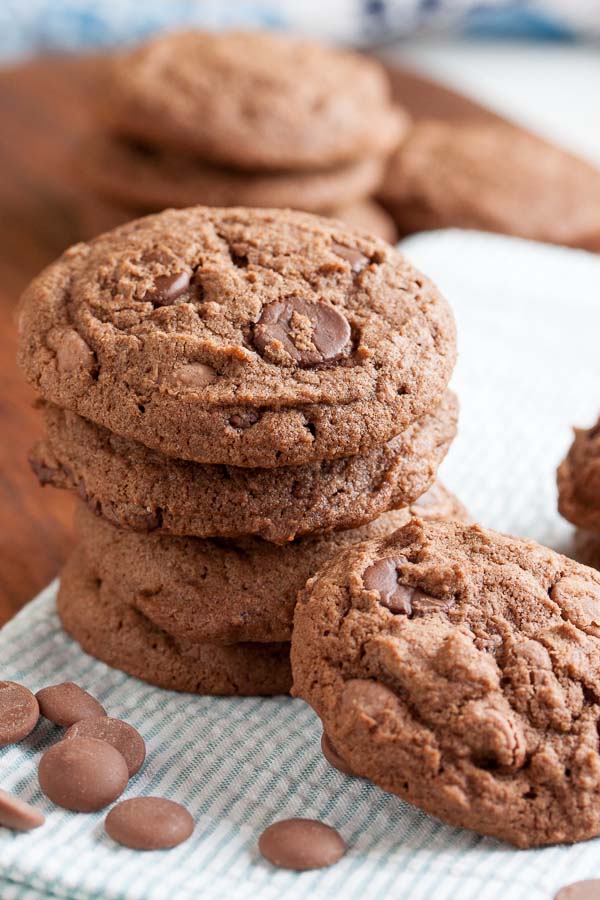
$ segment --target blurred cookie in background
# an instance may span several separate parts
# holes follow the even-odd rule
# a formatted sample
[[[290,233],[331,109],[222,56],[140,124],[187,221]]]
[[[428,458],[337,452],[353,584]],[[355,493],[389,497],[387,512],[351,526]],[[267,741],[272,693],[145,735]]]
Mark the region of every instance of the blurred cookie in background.
[[[386,69],[377,61],[360,54],[270,32],[187,32],[165,35],[115,57],[98,85],[98,132],[79,146],[77,164],[84,181],[115,207],[115,218],[107,217],[107,227],[137,215],[166,208],[198,205],[294,208],[339,218],[394,242],[396,230],[388,215],[372,199],[383,179],[388,157],[405,137],[409,127],[409,114],[393,103]],[[83,214],[83,237],[99,233]]]
[[[390,87],[384,68],[376,61],[365,56],[284,35],[267,32],[223,32],[189,31],[167,34],[116,57],[106,89],[106,114],[110,131],[162,148],[175,150],[205,161],[251,171],[312,171],[372,156],[386,156],[396,147],[406,127],[406,115],[392,104]]]
[[[600,251],[600,171],[590,164],[533,136],[501,123],[456,123],[433,120],[417,122],[391,160],[379,197],[394,218],[402,235],[420,231],[450,227],[467,228],[508,234],[541,241]]]

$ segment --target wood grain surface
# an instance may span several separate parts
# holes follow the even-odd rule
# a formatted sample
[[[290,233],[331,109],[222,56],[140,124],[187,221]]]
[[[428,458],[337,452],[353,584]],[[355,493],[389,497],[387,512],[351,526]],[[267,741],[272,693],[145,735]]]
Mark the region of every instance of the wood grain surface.
[[[94,127],[92,98],[94,77],[102,60],[71,58],[35,61],[13,69],[0,70],[0,316],[0,508],[3,516],[0,537],[0,624],[5,621],[56,575],[74,541],[71,526],[73,498],[65,492],[39,487],[26,462],[29,449],[42,429],[34,404],[35,398],[15,367],[16,337],[14,314],[19,295],[31,278],[69,245],[111,226],[113,211],[94,198],[77,182],[76,149],[81,136]],[[396,69],[390,71],[396,95],[416,116],[429,115],[456,118],[496,118],[490,112],[455,93],[411,73]]]

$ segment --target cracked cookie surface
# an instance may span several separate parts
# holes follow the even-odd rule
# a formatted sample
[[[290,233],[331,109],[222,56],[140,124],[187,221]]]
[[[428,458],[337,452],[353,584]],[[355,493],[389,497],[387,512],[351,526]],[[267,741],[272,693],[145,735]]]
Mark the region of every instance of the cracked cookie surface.
[[[394,534],[358,545],[339,555],[310,580],[296,607],[292,652],[294,693],[312,704],[337,750],[353,771],[449,823],[503,839],[522,847],[588,839],[600,833],[600,763],[598,726],[600,719],[600,574],[537,544],[460,523],[414,519]]]
[[[122,438],[72,412],[47,403],[44,410],[46,437],[34,446],[29,460],[41,483],[76,491],[92,510],[117,525],[140,531],[156,531],[187,536],[232,538],[251,534],[279,544],[305,534],[359,526],[388,510],[407,506],[429,488],[456,432],[458,407],[455,397],[448,391],[438,408],[418,420],[402,434],[360,456],[279,468],[274,478],[272,470],[214,466],[173,459],[130,439]]]
[[[406,132],[408,116],[392,105],[389,81],[382,65],[366,56],[268,32],[189,32],[166,35],[116,57],[106,88],[106,113],[114,131],[164,147],[191,153],[204,160],[244,169],[317,169],[370,155],[387,155]]]
[[[239,643],[226,645],[212,642],[198,642],[182,637],[173,637],[154,625],[143,613],[122,601],[111,588],[90,570],[82,550],[78,547],[62,571],[57,603],[58,614],[65,629],[86,652],[114,667],[163,688],[201,694],[239,696],[286,694],[291,686],[289,643]]]
[[[558,468],[557,476],[558,492],[558,504],[560,513],[571,522],[581,528],[593,532],[600,532],[600,419],[591,429],[575,429],[574,440],[566,457]]]
[[[333,221],[284,210],[213,209],[198,207],[146,217],[71,248],[32,282],[22,298],[19,318],[21,367],[42,396],[118,433],[178,458],[248,467],[270,467],[359,454],[393,437],[438,404],[448,382],[455,360],[455,331],[451,312],[435,286],[389,245]]]

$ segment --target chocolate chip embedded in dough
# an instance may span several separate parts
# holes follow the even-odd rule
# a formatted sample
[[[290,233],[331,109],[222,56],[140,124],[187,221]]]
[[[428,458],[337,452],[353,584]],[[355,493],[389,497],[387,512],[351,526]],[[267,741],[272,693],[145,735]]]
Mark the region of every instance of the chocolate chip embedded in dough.
[[[425,615],[429,613],[449,610],[454,603],[453,597],[437,598],[428,594],[417,587],[405,585],[398,582],[397,565],[405,561],[392,558],[383,558],[368,567],[363,574],[363,584],[366,589],[379,592],[379,603],[395,614],[402,614],[412,617]]]
[[[156,306],[165,306],[170,305],[187,290],[190,284],[191,275],[187,270],[169,275],[159,276],[155,279],[153,288],[146,294],[144,299],[148,299]]]
[[[335,863],[344,855],[346,848],[344,841],[336,830],[317,820],[301,818],[293,818],[274,823],[265,830],[259,840],[259,850],[263,857],[277,867],[301,871],[326,867]]]
[[[261,354],[278,358],[282,350],[297,363],[302,366],[310,366],[337,359],[344,353],[350,341],[351,333],[350,326],[344,315],[334,307],[320,300],[315,302],[298,297],[290,297],[283,300],[274,301],[264,307],[260,318],[254,329],[254,345]]]
[[[203,363],[197,362],[184,365],[175,370],[172,376],[171,381],[177,384],[192,388],[202,388],[217,381],[217,373],[213,368]]]
[[[248,410],[241,413],[236,413],[231,416],[229,420],[230,425],[235,428],[244,429],[250,427],[258,421],[260,417],[259,412],[251,409]]]
[[[335,254],[349,262],[351,264],[353,272],[358,273],[368,265],[371,260],[360,251],[358,249],[349,247],[333,242],[332,247]]]
[[[96,365],[94,353],[82,337],[73,329],[66,329],[55,342],[56,361],[59,372],[63,374],[71,374],[77,372],[84,372],[90,374],[94,370]]]

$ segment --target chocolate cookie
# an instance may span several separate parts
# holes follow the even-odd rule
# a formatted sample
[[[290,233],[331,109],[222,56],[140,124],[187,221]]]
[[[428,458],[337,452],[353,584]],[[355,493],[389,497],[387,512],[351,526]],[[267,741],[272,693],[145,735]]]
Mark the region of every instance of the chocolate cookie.
[[[393,215],[402,233],[449,227],[472,228],[515,235],[538,240],[600,251],[600,171],[586,162],[508,125],[455,123],[436,121],[424,121],[416,124],[392,160],[381,191],[381,199]]]
[[[336,208],[327,213],[330,217],[338,219],[346,224],[380,238],[392,244],[398,240],[398,233],[393,219],[379,204],[371,200],[364,200],[350,205]]]
[[[581,528],[600,533],[600,419],[591,429],[575,429],[573,442],[566,457],[559,467],[557,474],[559,511],[568,520]]]
[[[202,537],[237,537],[251,534],[281,544],[305,533],[358,526],[388,510],[408,505],[427,490],[456,432],[458,407],[455,397],[448,391],[437,410],[419,419],[402,434],[360,456],[279,468],[275,477],[272,470],[214,466],[172,459],[130,439],[120,437],[74,413],[49,404],[45,406],[46,438],[33,447],[30,462],[41,483],[77,491],[92,509],[116,524],[142,531],[160,530],[174,534]]]
[[[584,565],[589,566],[593,568],[600,569],[600,534],[582,529],[577,529],[574,536],[574,548],[573,557]]]
[[[600,758],[598,750],[598,725],[600,718],[600,574],[535,543],[452,522],[416,518],[394,534],[357,545],[340,554],[308,582],[296,608],[292,647],[294,694],[308,701],[322,719],[327,736],[353,771],[449,823],[510,841],[520,847],[584,840],[600,833]]]
[[[384,172],[384,161],[376,157],[360,159],[334,168],[310,172],[247,172],[217,167],[177,153],[162,152],[147,145],[116,138],[96,136],[80,149],[82,174],[90,185],[100,193],[120,203],[138,209],[139,213],[157,211],[170,207],[187,207],[197,204],[213,206],[286,207],[319,212],[355,203],[372,194],[380,185]]]
[[[114,667],[163,688],[202,694],[252,696],[288,693],[291,685],[288,643],[234,644],[199,643],[171,636],[155,626],[138,610],[121,601],[103,582],[92,574],[81,551],[77,549],[62,572],[57,607],[63,626],[86,652]]]
[[[23,296],[20,314],[20,362],[27,377],[45,398],[169,455],[205,463],[273,467],[357,454],[388,440],[438,404],[456,359],[453,315],[436,288],[389,245],[331,221],[292,211],[195,208],[146,217],[72,248],[34,280]]]
[[[106,113],[115,132],[164,148],[172,148],[218,164],[245,169],[318,169],[373,155],[385,155],[395,147],[409,124],[405,112],[392,106],[390,88],[385,71],[379,63],[364,56],[273,33],[215,33],[189,32],[162,36],[116,59],[106,97]]]
[[[127,605],[134,607],[149,621],[173,636],[194,641],[212,641],[220,643],[290,641],[296,596],[308,579],[339,551],[359,541],[391,533],[406,521],[408,513],[403,510],[388,513],[360,528],[305,538],[279,547],[252,537],[231,542],[166,536],[155,533],[146,535],[115,527],[80,505],[76,517],[76,526],[89,569],[100,578],[112,595]]]

